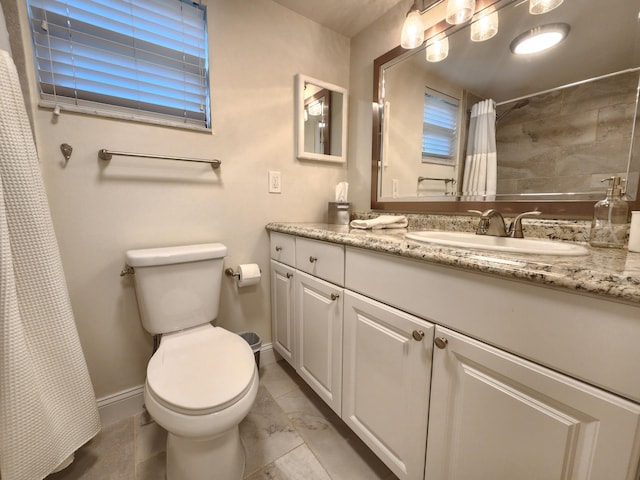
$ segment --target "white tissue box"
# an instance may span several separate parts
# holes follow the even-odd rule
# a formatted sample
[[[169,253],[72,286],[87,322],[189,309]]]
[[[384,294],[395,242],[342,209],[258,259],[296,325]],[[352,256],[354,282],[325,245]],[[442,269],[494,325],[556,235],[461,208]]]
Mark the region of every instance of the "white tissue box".
[[[350,203],[344,202],[328,202],[328,224],[344,225],[348,225],[350,221],[350,216],[351,210]]]

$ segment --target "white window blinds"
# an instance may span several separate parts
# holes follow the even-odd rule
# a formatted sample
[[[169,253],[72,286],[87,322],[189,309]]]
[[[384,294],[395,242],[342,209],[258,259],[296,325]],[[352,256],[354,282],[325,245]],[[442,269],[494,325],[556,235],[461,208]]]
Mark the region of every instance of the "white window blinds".
[[[197,128],[210,128],[206,22],[206,12],[203,6],[179,0],[27,0],[31,24],[35,58],[43,105],[125,118]]]
[[[446,161],[454,161],[457,149],[458,115],[458,100],[435,91],[428,90],[424,97],[423,124],[422,149],[422,155],[425,160],[439,160],[449,163]]]

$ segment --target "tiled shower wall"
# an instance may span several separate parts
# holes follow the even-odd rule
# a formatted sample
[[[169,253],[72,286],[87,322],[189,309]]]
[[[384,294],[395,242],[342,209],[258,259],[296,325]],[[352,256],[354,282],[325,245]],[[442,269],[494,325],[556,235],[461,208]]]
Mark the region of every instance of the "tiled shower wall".
[[[561,90],[530,97],[528,104],[507,113],[497,123],[496,131],[498,159],[498,194],[545,192],[582,192],[601,191],[605,188],[600,180],[611,175],[626,172],[636,105],[636,94],[638,87],[638,72],[632,72],[606,78]],[[498,116],[517,102],[499,106],[497,112]]]

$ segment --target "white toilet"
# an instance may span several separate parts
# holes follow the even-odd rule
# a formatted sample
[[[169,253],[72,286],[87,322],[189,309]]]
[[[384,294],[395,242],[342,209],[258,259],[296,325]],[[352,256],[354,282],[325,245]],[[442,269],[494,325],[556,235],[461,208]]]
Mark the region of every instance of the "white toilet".
[[[240,441],[238,425],[248,413],[256,397],[259,379],[252,349],[242,337],[210,323],[217,317],[224,256],[227,250],[222,243],[133,250],[126,252],[126,262],[134,271],[136,294],[143,326],[150,334],[161,334],[160,345],[148,364],[144,395],[147,410],[157,423],[168,431],[167,448],[167,480],[240,480],[244,472],[244,450]]]

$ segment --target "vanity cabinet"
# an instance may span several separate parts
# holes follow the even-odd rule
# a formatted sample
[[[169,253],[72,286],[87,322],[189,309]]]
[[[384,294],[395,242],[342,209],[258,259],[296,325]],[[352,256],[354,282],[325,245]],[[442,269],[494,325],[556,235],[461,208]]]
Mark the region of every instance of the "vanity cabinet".
[[[436,328],[426,464],[426,478],[445,479],[608,479],[634,479],[637,465],[640,406],[445,328]]]
[[[275,350],[289,363],[294,366],[295,365],[294,302],[294,282],[295,270],[291,267],[271,259],[270,265],[271,291],[272,344]]]
[[[404,480],[459,479],[638,479],[640,454],[640,384],[637,370],[640,363],[640,324],[637,306],[377,252],[290,236],[296,249],[293,264],[276,275],[271,291],[279,291],[273,313],[274,331],[290,331],[275,324],[288,324],[294,333],[292,358],[298,372],[398,477]],[[293,274],[294,314],[284,315],[279,311],[290,307],[291,284],[280,278],[288,272]],[[274,335],[274,346],[282,341]]]
[[[345,291],[344,300],[343,389],[342,419],[400,479],[421,479],[423,475],[429,404],[429,393],[434,331],[434,325],[418,318],[353,292]]]
[[[339,415],[341,414],[342,394],[342,335],[343,313],[343,289],[335,285],[299,271],[295,275],[295,320],[297,341],[296,346],[297,357],[295,363],[296,371],[326,403]]]

